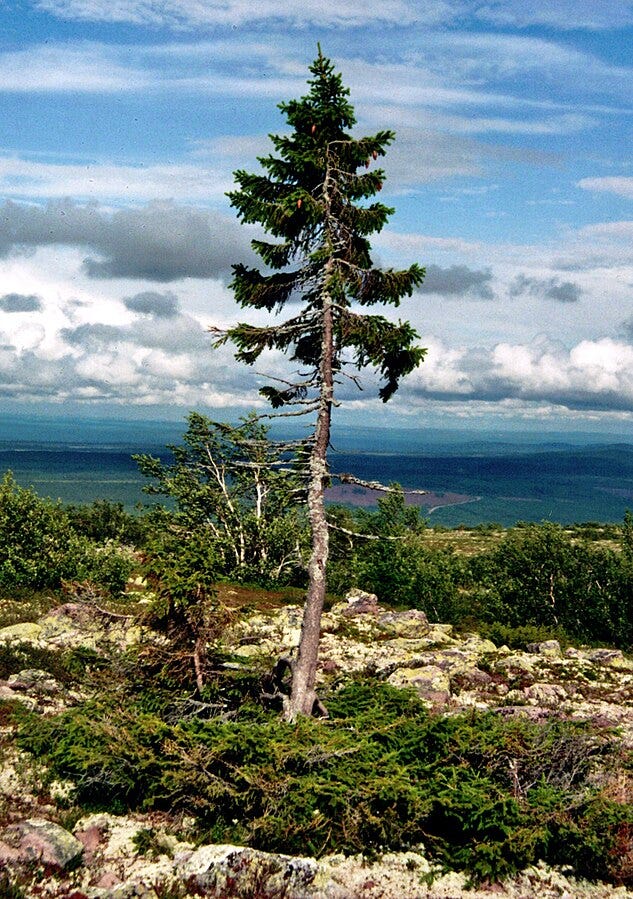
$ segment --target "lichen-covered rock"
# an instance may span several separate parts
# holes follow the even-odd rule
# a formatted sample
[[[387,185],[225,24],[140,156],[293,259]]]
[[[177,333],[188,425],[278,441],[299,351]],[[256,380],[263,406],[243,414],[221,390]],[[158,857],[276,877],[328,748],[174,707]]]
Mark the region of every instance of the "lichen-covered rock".
[[[24,669],[17,673],[9,676],[7,683],[12,690],[27,693],[34,696],[43,695],[53,695],[63,692],[63,688],[50,673],[39,669]]]
[[[494,663],[494,669],[507,675],[517,675],[524,674],[529,675],[533,674],[537,661],[535,658],[525,653],[515,652],[510,654],[496,659]]]
[[[543,683],[535,683],[524,688],[524,693],[529,702],[536,704],[555,707],[559,706],[561,702],[567,699],[567,693],[564,687],[557,684]]]
[[[193,849],[191,844],[178,841],[174,836],[166,834],[159,828],[155,827],[156,819],[139,816],[117,816],[105,813],[99,813],[84,817],[77,822],[74,833],[84,848],[84,869],[80,880],[81,892],[92,899],[137,899],[144,897],[154,899],[159,895],[156,890],[161,889],[166,893],[176,881],[176,856],[190,854]],[[146,854],[141,850],[138,838],[143,831],[152,835],[152,851]]]
[[[19,862],[30,862],[35,861],[55,870],[63,870],[78,864],[83,852],[83,846],[74,836],[55,823],[42,819],[30,819],[8,826],[3,835],[3,842],[16,851],[15,860]]]
[[[194,852],[177,867],[179,878],[204,890],[206,894],[229,897],[270,896],[306,896],[318,870],[317,862],[312,858],[295,857],[267,853],[244,847],[228,845],[211,845],[201,847]]]
[[[532,643],[527,645],[528,652],[552,658],[557,658],[561,657],[561,649],[559,641],[555,640],[550,640],[537,643]]]
[[[38,644],[41,640],[42,628],[40,624],[28,622],[24,622],[5,627],[0,629],[0,642],[21,642],[34,644]]]
[[[587,658],[591,661],[616,669],[620,670],[633,672],[633,661],[625,658],[621,650],[602,648],[599,648],[588,651]]]
[[[286,606],[281,609],[268,613],[260,613],[238,620],[225,632],[224,642],[231,647],[231,651],[234,655],[249,658],[256,656],[270,657],[287,654],[297,647],[300,635],[303,612],[300,606]]]
[[[59,647],[80,646],[100,650],[125,649],[137,643],[140,639],[141,631],[139,627],[132,624],[130,618],[110,615],[99,610],[87,603],[67,603],[55,609],[39,620],[40,633],[39,638],[41,642],[52,648]]]
[[[37,706],[37,700],[30,696],[24,694],[9,687],[8,683],[4,683],[0,682],[0,701],[11,702],[19,702],[32,712]]]
[[[410,687],[416,690],[419,696],[433,706],[442,706],[449,702],[451,694],[449,677],[445,671],[434,665],[428,665],[423,667],[409,668],[401,667],[395,670],[388,678],[388,682],[394,686],[401,687]]]
[[[380,610],[376,594],[364,592],[358,588],[353,588],[345,597],[347,607],[343,609],[343,614],[351,617],[360,614],[379,614]]]
[[[453,712],[511,706],[513,715],[574,717],[622,728],[625,745],[633,745],[633,663],[618,650],[586,648],[560,650],[560,644],[554,640],[532,644],[528,652],[498,646],[477,634],[456,635],[451,625],[428,622],[425,613],[416,610],[398,611],[380,606],[372,595],[357,591],[323,615],[317,679],[322,681],[332,674],[365,674],[401,686],[413,687],[431,706]],[[298,605],[242,618],[226,635],[226,644],[237,656],[261,658],[269,663],[282,655],[292,655],[299,640],[302,610]]]

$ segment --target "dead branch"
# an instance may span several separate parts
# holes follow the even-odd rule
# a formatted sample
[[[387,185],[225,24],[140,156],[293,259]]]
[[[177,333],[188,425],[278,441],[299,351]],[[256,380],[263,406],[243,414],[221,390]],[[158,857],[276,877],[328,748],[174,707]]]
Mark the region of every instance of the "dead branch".
[[[343,533],[348,536],[362,539],[380,541],[392,541],[405,540],[408,534],[393,536],[395,535],[376,535],[360,533],[328,522],[328,528]]]
[[[336,474],[332,473],[330,478],[338,480],[342,483],[355,485],[370,489],[386,492],[391,492],[395,489],[391,486],[387,486],[375,481],[365,481],[347,473]],[[411,495],[428,495],[429,491],[418,489],[401,488],[404,494]]]

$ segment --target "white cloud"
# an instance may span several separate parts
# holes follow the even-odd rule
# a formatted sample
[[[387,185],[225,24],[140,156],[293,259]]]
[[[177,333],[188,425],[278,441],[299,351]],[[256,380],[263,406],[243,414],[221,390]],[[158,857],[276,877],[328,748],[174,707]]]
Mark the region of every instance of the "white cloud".
[[[431,352],[420,368],[403,383],[402,393],[408,403],[416,403],[430,399],[500,403],[510,401],[551,404],[562,408],[622,411],[633,412],[633,345],[610,338],[582,341],[570,349],[542,337],[527,344],[500,342],[490,348],[449,348],[434,338],[427,342]]]
[[[585,190],[597,192],[605,192],[614,194],[629,199],[633,199],[633,177],[618,176],[614,177],[603,177],[585,178],[577,182],[577,186]]]
[[[66,44],[48,44],[30,47],[22,50],[4,52],[0,57],[0,91],[19,93],[37,92],[44,93],[60,93],[81,91],[86,93],[125,92],[147,90],[152,80],[149,76],[113,48],[94,42],[78,42]]]
[[[633,24],[633,4],[628,0],[557,0],[553,2],[526,3],[521,0],[489,0],[489,2],[476,2],[472,4],[480,18],[498,25],[526,27],[533,25],[544,25],[563,30],[611,30]]]
[[[257,4],[248,0],[206,0],[113,0],[39,0],[38,7],[61,18],[105,22],[122,22],[154,26],[161,25],[176,28],[219,25],[237,26],[263,21],[290,21],[302,27],[310,23],[328,26],[335,25],[360,26],[375,22],[406,24],[416,22],[435,24],[451,19],[457,10],[454,0],[428,0],[421,6],[406,0],[384,0],[379,4],[368,5],[360,0],[287,0],[281,6],[277,0],[258,0]]]
[[[162,165],[158,164],[130,166],[89,162],[82,164],[45,163],[14,157],[0,157],[0,193],[6,197],[31,198],[73,197],[77,199],[100,199],[126,201],[173,199],[207,202],[221,197],[233,185],[230,172],[199,164]]]
[[[260,0],[255,4],[246,0],[228,0],[224,2],[191,0],[43,0],[38,0],[37,7],[61,18],[98,22],[119,22],[139,25],[190,28],[198,26],[225,25],[237,26],[254,22],[290,21],[299,25],[307,24],[361,26],[374,22],[431,25],[446,24],[462,19],[469,13],[484,21],[503,26],[526,27],[532,25],[544,25],[565,31],[571,29],[611,29],[633,23],[633,6],[629,0],[558,0],[554,3],[539,3],[527,4],[518,0],[430,0],[422,4],[409,0],[385,0],[380,4],[367,5],[360,0],[289,0],[281,6],[276,0]]]

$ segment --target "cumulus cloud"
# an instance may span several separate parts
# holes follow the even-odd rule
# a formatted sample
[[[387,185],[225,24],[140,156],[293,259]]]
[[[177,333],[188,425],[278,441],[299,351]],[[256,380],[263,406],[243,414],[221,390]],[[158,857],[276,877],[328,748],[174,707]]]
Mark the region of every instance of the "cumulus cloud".
[[[578,302],[583,291],[580,285],[571,281],[562,281],[555,277],[544,279],[529,277],[520,273],[511,284],[509,292],[511,297],[526,296],[550,299],[563,303],[571,303]]]
[[[143,207],[108,212],[95,205],[78,205],[70,200],[49,202],[46,206],[21,205],[9,200],[0,209],[0,256],[31,251],[43,246],[58,245],[88,248],[94,255],[87,256],[83,263],[84,269],[91,278],[126,278],[165,282],[186,278],[217,278],[228,273],[232,264],[251,256],[246,233],[233,219],[216,212],[199,210],[167,201],[152,202]]]
[[[125,298],[120,307],[131,319],[124,323],[97,321],[69,322],[55,332],[53,353],[49,334],[45,343],[43,329],[0,334],[0,396],[27,399],[68,399],[151,405],[168,403],[192,407],[200,403],[247,406],[258,404],[257,389],[263,378],[253,369],[236,363],[230,347],[214,348],[204,323],[181,309],[177,295],[147,291]],[[633,340],[609,338],[580,340],[570,347],[543,337],[531,342],[505,340],[484,346],[462,346],[431,338],[420,341],[430,349],[423,365],[404,381],[395,404],[410,410],[429,401],[459,403],[499,403],[548,404],[563,409],[633,412]],[[284,378],[289,362],[281,355],[272,353],[262,360],[258,369]],[[360,401],[354,392],[353,402],[370,402],[374,392],[369,388]],[[633,324],[629,321],[624,330],[633,338]],[[367,375],[368,389],[374,381]]]
[[[446,268],[436,265],[429,265],[426,269],[426,275],[423,285],[423,290],[448,296],[462,297],[466,296],[488,300],[493,298],[494,294],[491,287],[492,273],[490,269],[480,270],[472,269],[465,265],[456,265]]]
[[[123,303],[128,310],[151,316],[158,318],[173,318],[178,313],[179,307],[179,301],[177,296],[171,292],[161,293],[146,291],[123,299]]]
[[[520,400],[533,403],[545,402],[571,409],[586,409],[620,411],[633,411],[633,345],[610,338],[581,341],[570,349],[543,337],[528,344],[501,342],[489,349],[473,348],[450,349],[437,342],[429,344],[433,352],[418,370],[405,381],[402,391],[408,402],[424,398],[447,400],[492,401]]]
[[[41,311],[42,307],[42,302],[40,297],[32,294],[26,295],[15,293],[10,293],[0,297],[0,310],[11,313]]]
[[[125,324],[90,321],[62,326],[44,342],[44,329],[25,326],[0,335],[0,396],[17,400],[104,402],[131,405],[180,405],[191,408],[203,403],[219,406],[248,406],[257,401],[256,375],[253,371],[234,363],[231,348],[212,349],[212,338],[203,324],[191,315],[180,311],[178,298],[172,293],[153,293],[149,291],[125,298],[121,308],[132,318]]]
[[[132,353],[133,348],[159,349],[171,353],[203,353],[211,351],[211,338],[199,322],[190,315],[175,313],[167,317],[142,314],[129,324],[123,325],[114,325],[99,323],[84,323],[80,325],[61,329],[60,333],[63,340],[72,346],[93,352],[106,350],[110,347],[127,345]]]

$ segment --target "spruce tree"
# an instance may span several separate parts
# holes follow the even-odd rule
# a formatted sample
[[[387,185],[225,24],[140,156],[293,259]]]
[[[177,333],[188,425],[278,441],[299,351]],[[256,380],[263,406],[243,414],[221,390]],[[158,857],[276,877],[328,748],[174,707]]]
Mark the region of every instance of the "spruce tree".
[[[328,483],[328,455],[332,408],[336,405],[335,390],[348,368],[374,367],[382,380],[378,395],[386,402],[397,389],[400,379],[419,365],[426,351],[415,344],[418,335],[408,322],[393,322],[380,315],[365,314],[361,309],[376,304],[399,305],[399,300],[423,281],[424,270],[416,264],[401,272],[373,267],[368,236],[381,230],[393,210],[379,202],[367,202],[383,188],[384,172],[373,164],[395,138],[391,130],[356,139],[348,133],[356,121],[347,88],[319,47],[318,57],[310,67],[309,91],[305,97],[278,105],[293,131],[270,136],[277,154],[259,158],[263,173],[234,172],[238,188],[228,195],[242,222],[260,224],[273,241],[255,240],[251,243],[265,265],[263,270],[235,264],[232,286],[238,304],[278,314],[290,303],[301,303],[298,313],[264,327],[241,323],[225,332],[220,341],[232,340],[237,349],[236,358],[252,365],[266,348],[283,350],[298,367],[297,380],[273,379],[277,386],[265,386],[260,391],[276,409],[294,405],[288,414],[313,413],[315,426],[305,446],[307,500],[312,546],[308,569],[309,583],[297,659],[292,663],[292,688],[284,715],[291,721],[320,707],[315,691],[320,623],[325,596],[328,531],[323,493]]]

